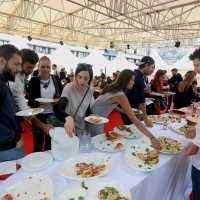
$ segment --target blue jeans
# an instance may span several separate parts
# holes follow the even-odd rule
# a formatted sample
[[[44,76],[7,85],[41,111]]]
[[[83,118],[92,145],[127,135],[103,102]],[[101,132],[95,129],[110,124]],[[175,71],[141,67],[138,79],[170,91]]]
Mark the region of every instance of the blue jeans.
[[[3,151],[0,151],[0,162],[6,161],[15,160],[25,157],[26,155],[24,148],[23,147],[19,149],[15,148]]]
[[[192,170],[191,174],[192,180],[193,194],[193,198],[194,196],[193,200],[200,200],[200,170],[199,170],[193,166],[192,165]]]

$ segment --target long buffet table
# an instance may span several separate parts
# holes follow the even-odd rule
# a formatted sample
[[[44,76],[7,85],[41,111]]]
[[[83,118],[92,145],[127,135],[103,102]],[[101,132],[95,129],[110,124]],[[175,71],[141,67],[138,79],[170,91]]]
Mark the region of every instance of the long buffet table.
[[[113,156],[116,162],[116,165],[112,171],[105,176],[105,177],[114,179],[123,183],[129,188],[132,195],[133,200],[184,200],[184,194],[190,181],[190,157],[186,157],[184,150],[182,152],[173,155],[169,154],[160,153],[160,164],[154,171],[150,172],[144,172],[138,171],[132,168],[127,165],[124,159],[124,151],[113,153],[107,153]],[[59,165],[62,161],[54,160],[51,166],[39,172],[50,176],[54,183],[54,191],[55,193],[72,181],[63,177],[59,174],[57,169]],[[162,125],[158,124],[154,124],[154,127],[148,129],[156,136],[163,136],[170,137],[177,140],[182,143],[183,147],[191,141],[187,139],[186,140],[185,136],[174,131],[170,127],[167,131],[162,129]],[[21,167],[17,172],[4,181],[0,181],[0,193],[8,187],[12,182],[17,180],[24,176],[34,173],[25,171]],[[143,137],[138,139],[128,139],[128,143],[131,144],[143,142]],[[94,152],[103,152],[95,148],[94,148]],[[16,161],[20,164],[20,160]]]

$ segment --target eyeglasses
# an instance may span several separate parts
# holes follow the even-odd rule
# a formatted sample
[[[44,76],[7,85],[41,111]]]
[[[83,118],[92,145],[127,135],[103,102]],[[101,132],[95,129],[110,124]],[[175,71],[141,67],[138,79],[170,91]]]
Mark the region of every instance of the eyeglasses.
[[[93,66],[89,64],[83,63],[79,63],[77,66],[77,68],[81,68],[92,69]]]

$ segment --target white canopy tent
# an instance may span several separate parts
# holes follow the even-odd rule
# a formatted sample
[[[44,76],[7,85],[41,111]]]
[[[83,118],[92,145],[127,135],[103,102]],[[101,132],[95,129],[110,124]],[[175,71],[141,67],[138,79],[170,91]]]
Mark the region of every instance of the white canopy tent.
[[[118,71],[116,70],[122,71],[124,69],[129,69],[133,70],[138,67],[134,64],[128,61],[125,56],[124,53],[120,52],[119,52],[116,58],[110,62],[108,66],[107,67],[107,73],[108,75],[112,75],[112,73]]]
[[[77,65],[77,64],[81,62],[79,58],[78,58],[70,51],[68,46],[67,45],[63,45],[59,47],[50,55],[51,61],[52,64],[56,64],[58,66],[58,70],[59,72],[61,68],[66,68],[64,69],[68,72],[66,73],[70,73],[70,69],[75,69]]]
[[[15,35],[9,43],[10,44],[14,45],[15,46],[19,49],[28,48],[29,49],[30,48],[28,44],[26,43],[26,39],[21,36],[19,36]]]
[[[190,61],[188,57],[189,57],[189,55],[195,50],[192,48],[190,49],[188,49],[187,53],[178,61],[170,65],[166,63],[165,62],[160,56],[157,49],[152,49],[150,53],[150,55],[155,61],[155,65],[156,67],[155,72],[159,69],[164,69],[169,71],[173,68],[177,68],[179,71],[179,69],[182,70],[186,70],[193,69],[193,65],[191,61]]]
[[[83,63],[87,63],[93,65],[93,74],[98,76],[99,74],[100,76],[100,69],[104,69],[102,70],[105,71],[105,68],[108,64],[109,66],[109,61],[101,54],[103,53],[99,51],[101,50],[95,49],[93,49],[90,54],[86,57],[82,59],[80,59],[80,62]]]

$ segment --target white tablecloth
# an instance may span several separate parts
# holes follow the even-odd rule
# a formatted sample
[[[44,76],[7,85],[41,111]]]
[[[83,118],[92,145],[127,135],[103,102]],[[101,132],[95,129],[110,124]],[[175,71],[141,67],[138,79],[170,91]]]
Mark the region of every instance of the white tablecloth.
[[[105,177],[111,178],[121,182],[127,186],[130,190],[132,195],[133,200],[184,200],[184,194],[190,181],[190,161],[190,157],[186,157],[184,151],[180,153],[172,155],[160,153],[160,162],[159,166],[154,171],[150,172],[144,172],[138,171],[130,167],[125,163],[124,158],[124,151],[120,152],[114,153],[108,153],[115,158],[116,162],[115,168],[108,174]],[[61,176],[58,172],[58,167],[61,161],[54,160],[51,166],[44,170],[39,172],[50,176],[54,183],[54,192],[57,192],[66,185],[72,181]],[[154,124],[154,127],[148,129],[156,136],[163,136],[170,137],[177,140],[182,143],[183,147],[190,141],[183,135],[175,132],[171,129],[166,130],[162,130],[162,125]],[[21,167],[17,172],[4,181],[0,181],[0,193],[10,185],[14,181],[22,177],[33,173],[24,171]],[[143,137],[138,139],[127,139],[130,144],[141,142],[143,141]],[[101,152],[95,148],[94,151]]]

